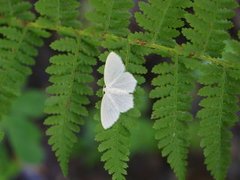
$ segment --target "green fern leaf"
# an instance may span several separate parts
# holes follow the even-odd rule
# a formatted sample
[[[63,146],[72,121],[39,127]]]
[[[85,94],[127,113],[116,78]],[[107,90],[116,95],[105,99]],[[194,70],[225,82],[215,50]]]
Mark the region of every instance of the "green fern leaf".
[[[34,58],[36,57],[37,53],[37,47],[42,46],[43,42],[42,38],[48,36],[49,34],[43,30],[39,30],[32,28],[26,28],[22,29],[17,27],[1,26],[0,29],[0,34],[4,37],[0,39],[0,80],[1,84],[0,93],[1,94],[0,99],[1,103],[0,108],[0,118],[8,112],[9,108],[16,97],[20,95],[21,89],[25,83],[27,77],[31,74],[31,70],[30,66],[32,66],[35,62]],[[37,41],[30,40],[29,37],[31,37]]]
[[[94,8],[94,11],[93,11],[87,15],[87,17],[93,24],[93,29],[103,33],[110,33],[118,35],[125,35],[129,32],[128,28],[130,15],[129,10],[131,7],[132,9],[133,4],[131,0],[120,0],[122,1],[114,0],[90,0],[91,3]]]
[[[192,27],[193,28],[184,29],[183,34],[192,42],[187,45],[186,51],[187,50],[192,53],[197,54],[204,55],[206,54],[215,57],[219,57],[224,49],[224,40],[229,39],[229,35],[226,30],[230,29],[232,27],[232,23],[227,20],[234,16],[234,10],[237,6],[236,1],[232,0],[214,0],[210,1],[206,0],[196,0],[193,4],[193,9],[195,13],[193,14],[187,14],[186,17],[187,20]]]
[[[230,76],[231,76],[235,79],[239,79],[240,78],[240,74],[239,70],[240,68],[239,59],[240,53],[239,48],[240,50],[240,45],[239,41],[233,40],[227,40],[229,41],[225,41],[225,48],[222,54],[222,58],[221,60],[226,62],[230,64],[234,64],[234,66],[228,71],[231,71]]]
[[[153,109],[152,118],[156,120],[154,126],[156,130],[156,138],[159,142],[158,141],[158,146],[162,151],[162,155],[167,157],[168,162],[171,166],[179,179],[185,179],[186,169],[187,162],[186,162],[189,144],[189,140],[186,131],[188,128],[187,124],[192,118],[191,114],[187,111],[190,109],[191,99],[190,93],[193,88],[193,79],[191,73],[185,67],[182,61],[185,60],[178,57],[173,58],[173,63],[162,63],[157,65],[153,68],[153,72],[159,75],[153,79],[152,84],[155,88],[151,91],[150,96],[151,98],[155,98],[159,99],[154,103]]]
[[[152,84],[155,88],[150,92],[150,97],[158,100],[154,104],[153,109],[152,118],[156,120],[154,126],[156,130],[156,139],[159,141],[158,146],[161,150],[163,156],[167,156],[168,161],[179,179],[185,179],[186,169],[187,162],[186,162],[189,144],[189,140],[185,130],[188,128],[187,123],[192,119],[191,115],[188,111],[190,107],[191,98],[190,94],[193,87],[193,79],[190,72],[185,68],[186,58],[176,56],[172,58],[173,63],[164,63],[156,65],[153,69],[153,72],[159,75],[153,79]],[[174,0],[169,1],[163,0],[149,0],[149,2],[141,2],[139,4],[141,12],[135,14],[138,24],[146,31],[142,34],[136,34],[142,39],[148,37],[148,42],[153,43],[160,44],[172,47],[176,47],[176,43],[174,39],[180,35],[178,28],[181,28],[184,24],[182,19],[186,13],[184,9],[190,6],[191,2],[187,0],[186,1]],[[163,53],[159,51],[154,52],[167,57],[172,56],[169,54]]]
[[[190,1],[188,0],[150,0],[147,2],[140,2],[139,4],[141,12],[134,13],[137,21],[140,26],[144,28],[145,32],[146,31],[143,35],[148,37],[148,41],[152,43],[156,43],[174,47],[176,43],[173,39],[180,35],[179,31],[176,29],[181,27],[185,24],[182,20],[183,17],[185,13],[184,7],[185,8],[190,6]]]
[[[202,75],[199,80],[200,83],[206,85],[198,93],[206,98],[202,100],[200,104],[203,108],[197,115],[201,119],[200,134],[202,138],[201,145],[204,148],[205,160],[208,170],[210,170],[215,179],[221,180],[225,178],[230,159],[230,149],[229,151],[231,135],[228,129],[234,124],[236,118],[234,114],[236,110],[236,100],[233,93],[230,89],[236,89],[233,79],[230,76],[229,70],[224,67],[217,67],[214,65],[209,64],[200,66]],[[193,8],[195,14],[189,14],[185,17],[193,28],[191,29],[184,29],[183,33],[192,43],[187,44],[185,50],[190,53],[202,55],[209,55],[215,57],[220,57],[225,46],[224,41],[230,38],[227,32],[232,26],[231,22],[227,20],[233,17],[233,10],[237,5],[235,1],[223,1],[225,0],[217,1],[218,0],[210,1],[205,0],[201,1],[194,1]]]
[[[67,27],[73,27],[78,28],[80,25],[80,21],[78,20],[79,14],[79,9],[80,3],[76,0],[39,0],[35,5],[36,10],[41,14],[41,16],[38,20],[37,22],[44,25],[48,26],[61,25]]]
[[[26,0],[7,0],[9,1],[4,0],[0,0],[0,15],[4,17],[5,18],[1,18],[0,23],[1,24],[9,23],[11,20],[11,18],[17,18],[25,21],[29,21],[34,20],[35,16],[34,15],[30,10],[32,7],[32,5]]]
[[[230,150],[232,134],[230,128],[234,125],[237,120],[236,112],[238,111],[237,101],[238,103],[237,95],[239,95],[240,89],[239,83],[240,77],[239,70],[233,68],[229,69],[221,67],[217,67],[213,65],[204,65],[208,67],[203,67],[203,74],[201,78],[200,77],[200,82],[205,85],[199,92],[199,95],[206,97],[206,98],[202,100],[200,104],[203,108],[198,114],[198,117],[201,118],[201,122],[200,133],[202,137],[201,145],[204,149],[204,153],[206,158],[205,162],[207,166],[208,170],[210,170],[215,179],[220,180],[225,179],[229,164],[230,164]],[[222,55],[222,61],[235,62],[239,61],[240,51],[240,43],[232,40],[233,41],[226,41],[226,46],[224,51]],[[214,144],[212,141],[214,138]]]
[[[90,75],[92,72],[92,66],[96,64],[96,61],[94,57],[98,53],[92,40],[85,38],[65,37],[51,44],[51,48],[62,53],[54,56],[50,59],[51,66],[47,68],[47,72],[51,75],[49,81],[53,84],[47,88],[47,92],[53,96],[47,98],[45,111],[49,116],[45,121],[46,125],[50,126],[46,134],[50,136],[49,143],[55,152],[64,175],[67,175],[67,168],[72,148],[77,139],[76,133],[80,130],[79,126],[83,124],[84,117],[88,116],[88,111],[85,106],[90,103],[87,96],[92,95],[93,91],[88,84],[93,81],[93,77]]]
[[[36,63],[34,59],[37,54],[37,47],[41,46],[43,42],[42,38],[50,36],[47,32],[43,30],[30,27],[21,27],[18,22],[13,19],[19,19],[24,21],[29,20],[34,20],[34,15],[30,12],[31,6],[29,2],[22,0],[11,0],[7,1],[3,0],[0,0],[0,16],[5,18],[1,18],[0,23],[1,24],[0,29],[1,38],[0,41],[0,79],[1,84],[0,93],[0,99],[1,103],[0,108],[0,119],[8,112],[11,105],[15,98],[19,95],[27,77],[31,74],[31,70],[30,66]]]
[[[229,74],[229,70],[225,68],[207,64],[202,70],[203,74],[199,79],[200,83],[206,85],[199,91],[199,95],[206,97],[199,104],[204,108],[199,111],[197,117],[201,119],[200,126],[200,134],[202,138],[201,142],[201,146],[204,150],[205,160],[206,166],[216,180],[221,180],[225,179],[229,164],[230,164],[230,154],[231,139],[232,135],[230,129],[234,124],[237,120],[236,113],[238,109],[237,104],[238,101],[236,96],[240,91],[239,82],[233,79]]]

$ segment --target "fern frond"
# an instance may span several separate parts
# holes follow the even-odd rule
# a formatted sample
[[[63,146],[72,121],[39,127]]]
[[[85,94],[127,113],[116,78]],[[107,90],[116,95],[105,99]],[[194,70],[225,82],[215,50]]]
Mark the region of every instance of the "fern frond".
[[[47,37],[49,34],[45,31],[32,28],[25,28],[23,29],[15,27],[2,26],[0,29],[0,34],[4,37],[0,41],[0,81],[1,85],[0,90],[0,99],[1,103],[0,108],[0,116],[1,116],[7,113],[11,104],[15,98],[19,95],[27,77],[31,74],[31,67],[35,62],[34,58],[36,57],[37,53],[37,47],[41,46],[43,43],[42,37]],[[31,37],[34,39],[29,39]],[[33,42],[32,40],[36,40]]]
[[[239,61],[240,53],[240,45],[239,41],[233,40],[227,40],[229,41],[225,41],[225,48],[222,54],[222,59],[220,60],[230,63],[235,64],[235,66],[231,68],[228,69],[230,74],[229,75],[233,78],[237,80],[239,80],[240,78],[240,70],[239,72],[240,64],[240,59]]]
[[[186,129],[188,129],[187,123],[192,119],[192,115],[188,112],[191,106],[191,100],[192,100],[190,92],[192,91],[193,87],[193,78],[190,71],[184,66],[182,61],[185,60],[178,57],[173,58],[173,63],[166,63],[166,62],[156,65],[153,69],[153,73],[158,74],[158,76],[152,80],[152,84],[155,88],[151,91],[150,96],[151,98],[155,98],[159,99],[154,103],[153,109],[152,118],[156,120],[154,126],[156,130],[156,138],[159,142],[158,141],[158,146],[161,150],[163,156],[167,156],[168,163],[170,164],[176,175],[180,179],[185,179],[186,169],[187,162],[186,162],[189,144],[188,135]]]
[[[144,28],[145,32],[144,35],[148,37],[148,41],[152,42],[150,43],[155,43],[169,46],[174,47],[176,43],[173,39],[180,35],[179,31],[176,29],[181,27],[185,24],[182,20],[182,17],[183,19],[185,13],[186,13],[184,9],[190,6],[190,1],[188,0],[150,0],[147,2],[140,2],[139,4],[141,12],[134,13],[137,21],[140,26]]]
[[[205,86],[199,91],[199,95],[206,97],[199,104],[204,108],[198,112],[198,116],[201,120],[200,125],[201,145],[204,149],[205,163],[215,179],[220,180],[225,178],[230,159],[230,146],[231,134],[229,130],[236,120],[235,114],[236,110],[236,98],[232,90],[237,88],[233,78],[230,77],[229,70],[225,66],[219,67],[212,64],[205,64],[200,66],[202,71],[202,75],[198,81]],[[192,29],[184,29],[183,33],[191,42],[187,44],[185,50],[191,54],[204,55],[209,55],[213,57],[221,57],[223,51],[225,46],[224,41],[229,39],[228,29],[232,28],[232,23],[228,20],[234,16],[233,10],[237,5],[235,1],[215,0],[211,1],[203,0],[198,0],[193,3],[194,14],[189,14],[185,17],[192,27]]]
[[[238,100],[237,95],[239,95],[240,89],[239,81],[240,79],[240,75],[239,70],[233,68],[229,69],[213,66],[215,65],[204,65],[207,66],[203,68],[203,75],[200,79],[200,82],[205,85],[199,92],[199,95],[206,97],[206,98],[202,100],[200,104],[203,108],[198,114],[198,116],[201,120],[200,133],[202,137],[201,145],[204,149],[204,153],[206,158],[205,162],[207,166],[208,170],[210,170],[215,179],[220,180],[225,179],[226,174],[230,163],[231,155],[230,151],[232,134],[230,129],[234,124],[237,120],[237,116],[238,106],[237,107]],[[226,46],[222,55],[222,61],[230,60],[231,62],[235,62],[239,61],[240,51],[240,43],[236,41],[232,40],[233,41],[226,41]]]
[[[132,8],[133,4],[132,0],[120,0],[122,1],[116,0],[90,0],[92,7],[93,5],[94,11],[93,11],[87,15],[88,19],[93,23],[93,29],[103,33],[111,33],[117,35],[125,35],[129,32],[128,27],[129,24],[130,14],[129,10]]]
[[[2,24],[9,23],[11,20],[11,18],[17,18],[25,21],[29,21],[34,20],[35,16],[34,15],[30,10],[32,7],[31,3],[29,1],[25,0],[0,0],[0,15],[5,18],[1,18],[0,20],[0,24]]]
[[[238,109],[237,104],[238,100],[237,99],[236,94],[239,94],[240,90],[239,82],[233,79],[229,74],[228,69],[207,64],[203,69],[203,74],[199,81],[206,86],[200,89],[199,95],[206,97],[199,104],[204,108],[199,111],[197,117],[201,119],[200,126],[200,134],[202,138],[201,143],[201,147],[204,149],[205,161],[207,168],[211,173],[215,179],[220,180],[225,179],[229,164],[231,155],[230,151],[232,134],[230,129],[234,124],[237,120],[236,113]]]
[[[0,118],[7,113],[11,104],[16,97],[20,94],[22,86],[23,86],[26,80],[27,76],[31,74],[31,66],[35,63],[34,59],[37,54],[37,48],[43,44],[42,37],[48,37],[49,34],[44,30],[27,27],[19,27],[17,23],[13,19],[17,18],[24,21],[27,20],[34,20],[34,15],[30,12],[31,5],[28,1],[20,0],[11,0],[7,1],[3,0],[0,0],[0,16],[5,18],[1,18],[0,23],[1,25],[0,29],[0,33],[2,36],[0,40],[0,81],[1,85],[0,90],[0,99],[1,103],[0,108]]]
[[[186,58],[178,56],[172,57],[172,63],[164,63],[156,65],[153,69],[153,73],[159,75],[153,79],[152,84],[154,87],[149,96],[157,101],[154,103],[152,117],[155,121],[154,127],[156,130],[156,139],[159,141],[158,146],[161,151],[163,156],[167,156],[168,162],[179,179],[185,179],[189,141],[186,131],[188,127],[186,123],[192,119],[192,115],[188,112],[190,108],[191,98],[190,94],[193,87],[193,79],[190,72],[184,66]],[[181,35],[178,29],[184,26],[183,18],[185,13],[185,9],[191,5],[191,1],[185,0],[186,1],[176,0],[150,0],[147,2],[140,2],[139,4],[141,12],[135,13],[136,19],[140,26],[144,28],[145,32],[141,34],[134,34],[148,42],[164,45],[170,47],[175,47],[177,42],[173,39]],[[154,52],[165,57],[171,57],[171,54],[158,51]]]
[[[187,45],[186,51],[187,49],[191,53],[203,55],[209,55],[215,57],[219,57],[224,49],[224,40],[229,39],[229,35],[226,31],[232,27],[232,23],[228,20],[234,16],[234,10],[237,6],[236,1],[232,0],[211,0],[213,1],[205,0],[195,0],[193,6],[194,14],[186,14],[186,18],[188,22],[193,28],[184,29],[183,34],[192,42]]]
[[[72,148],[77,139],[76,133],[80,130],[79,126],[83,124],[83,118],[88,116],[88,111],[85,106],[90,103],[87,96],[94,94],[88,83],[93,82],[92,71],[92,66],[96,64],[94,56],[99,53],[95,47],[94,41],[86,38],[66,37],[52,43],[51,46],[54,50],[61,52],[61,54],[53,56],[50,60],[51,64],[47,69],[47,71],[50,75],[49,81],[53,84],[47,88],[47,92],[53,96],[47,98],[45,111],[49,116],[45,121],[46,125],[50,126],[46,134],[50,136],[49,143],[55,152],[64,175],[67,175],[67,168]]]
[[[41,14],[41,16],[38,20],[37,22],[48,26],[60,25],[68,27],[73,27],[78,28],[80,25],[80,21],[78,20],[79,14],[79,8],[80,4],[79,1],[75,0],[39,0],[35,5],[36,10]]]
[[[129,153],[130,155],[129,148],[130,144],[129,143],[129,138],[126,137],[130,136],[130,134],[128,129],[127,129],[119,123],[117,123],[114,127],[108,130],[104,131],[103,132],[102,128],[100,124],[97,128],[98,133],[96,136],[96,140],[99,142],[103,142],[99,145],[98,150],[103,153],[101,160],[105,162],[104,169],[108,170],[109,174],[112,174],[112,179],[117,180],[121,180],[125,179],[124,177],[127,173],[126,169],[128,166],[126,162],[129,161]]]

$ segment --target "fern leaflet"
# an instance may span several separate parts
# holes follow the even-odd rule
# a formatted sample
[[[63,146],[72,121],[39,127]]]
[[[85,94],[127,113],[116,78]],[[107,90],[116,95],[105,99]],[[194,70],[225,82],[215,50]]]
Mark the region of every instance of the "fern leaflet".
[[[39,0],[35,5],[36,10],[41,13],[41,17],[37,19],[39,20],[37,22],[46,26],[49,27],[56,25],[61,25],[67,27],[73,27],[78,28],[80,25],[80,21],[78,20],[79,14],[79,2],[75,0],[67,0],[69,1],[63,0]]]
[[[91,3],[94,8],[94,11],[93,11],[87,15],[88,19],[95,24],[92,26],[95,31],[98,31],[104,33],[110,33],[118,35],[126,35],[129,31],[127,27],[128,27],[129,23],[129,10],[132,6],[133,4],[131,0],[120,0],[122,1],[114,0],[90,0]]]

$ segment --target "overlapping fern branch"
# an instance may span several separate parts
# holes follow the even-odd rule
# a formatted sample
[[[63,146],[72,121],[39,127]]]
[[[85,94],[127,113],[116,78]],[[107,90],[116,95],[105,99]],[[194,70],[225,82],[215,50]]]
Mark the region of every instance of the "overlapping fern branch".
[[[232,78],[229,74],[228,70],[224,68],[219,67],[212,65],[203,65],[203,71],[204,75],[200,78],[199,82],[205,85],[199,92],[199,95],[206,97],[199,104],[204,108],[198,112],[198,116],[201,120],[200,127],[200,134],[202,138],[201,143],[201,147],[204,148],[204,154],[206,158],[205,162],[208,168],[215,179],[220,180],[225,179],[230,161],[231,153],[230,149],[231,145],[231,141],[232,135],[230,129],[234,124],[237,120],[236,112],[238,111],[237,104],[238,100],[236,95],[240,93],[239,82]]]
[[[204,149],[205,161],[208,169],[216,180],[226,179],[225,178],[230,158],[230,144],[231,136],[229,130],[236,120],[235,113],[237,111],[236,102],[236,98],[234,95],[234,91],[236,88],[236,82],[229,76],[227,67],[220,67],[213,64],[203,64],[200,69],[202,73],[199,82],[205,86],[199,91],[199,95],[206,97],[201,101],[200,105],[204,108],[198,112],[198,117],[201,119],[200,134],[202,138],[201,145]],[[228,19],[233,17],[234,13],[234,9],[237,5],[235,1],[217,0],[210,1],[204,0],[196,0],[193,5],[194,14],[189,14],[185,17],[192,27],[192,29],[185,29],[184,33],[191,42],[186,45],[186,50],[190,51],[194,54],[205,55],[209,55],[213,57],[220,57],[225,45],[224,42],[230,38],[227,30],[232,27],[232,23]]]
[[[37,47],[41,46],[43,42],[42,38],[49,35],[46,31],[39,29],[18,26],[18,24],[14,21],[14,18],[18,18],[22,20],[34,20],[34,15],[30,11],[31,5],[28,1],[14,0],[10,0],[8,1],[0,1],[0,16],[5,18],[1,18],[0,23],[0,32],[1,36],[0,43],[0,85],[1,83],[0,92],[0,118],[8,113],[9,108],[16,97],[19,96],[27,78],[31,73],[31,67],[35,62],[35,58],[37,54]],[[11,22],[10,23],[10,19],[13,19]]]
[[[239,70],[233,69],[224,68],[213,65],[205,64],[202,68],[203,75],[200,79],[201,84],[206,85],[199,91],[199,95],[206,97],[206,98],[202,100],[200,104],[203,108],[198,114],[198,117],[201,118],[201,123],[200,134],[202,137],[201,145],[204,149],[204,153],[206,158],[205,162],[208,168],[215,179],[220,180],[225,179],[230,162],[231,158],[231,150],[230,152],[232,135],[230,128],[234,125],[238,118],[236,113],[238,112],[238,97],[236,96],[240,94],[240,84],[239,86],[240,75]],[[240,53],[240,43],[236,41],[230,40],[226,42],[226,46],[223,52],[222,56],[222,60],[230,59],[233,62],[239,61]]]
[[[187,122],[191,120],[192,116],[189,112],[191,102],[191,98],[190,94],[193,88],[193,79],[191,75],[191,71],[187,70],[183,62],[185,58],[177,55],[161,53],[156,50],[153,52],[166,57],[172,57],[172,63],[163,63],[156,65],[153,69],[153,73],[157,74],[157,77],[153,79],[152,84],[155,88],[151,92],[150,97],[156,99],[153,109],[152,117],[155,121],[154,127],[156,130],[156,139],[159,141],[158,146],[161,150],[163,156],[167,156],[168,161],[179,179],[185,179],[189,141],[187,133]],[[139,4],[141,12],[136,14],[136,18],[139,25],[143,27],[146,32],[142,34],[143,38],[147,37],[151,43],[161,44],[172,47],[176,47],[176,43],[174,39],[181,33],[176,28],[181,28],[184,24],[183,19],[185,12],[185,8],[189,7],[191,1],[169,0],[171,1],[163,0],[149,0],[148,3],[143,2]]]

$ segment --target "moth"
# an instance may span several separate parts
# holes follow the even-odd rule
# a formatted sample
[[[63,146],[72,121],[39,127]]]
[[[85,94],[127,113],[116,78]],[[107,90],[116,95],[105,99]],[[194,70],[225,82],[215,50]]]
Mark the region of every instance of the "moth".
[[[134,107],[134,98],[133,93],[136,87],[137,83],[136,79],[134,77],[131,73],[125,71],[125,65],[124,65],[120,56],[113,52],[111,52],[107,57],[104,69],[104,80],[105,86],[103,89],[104,94],[101,103],[101,122],[104,129],[107,129],[111,127],[116,123],[120,116],[120,113],[123,113]]]

